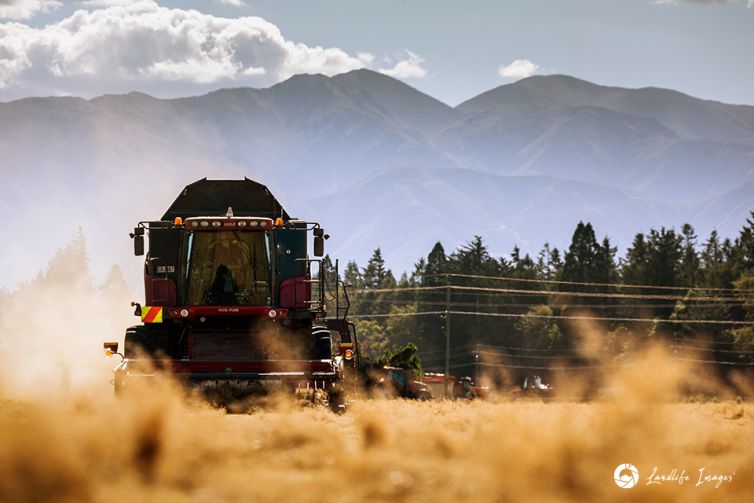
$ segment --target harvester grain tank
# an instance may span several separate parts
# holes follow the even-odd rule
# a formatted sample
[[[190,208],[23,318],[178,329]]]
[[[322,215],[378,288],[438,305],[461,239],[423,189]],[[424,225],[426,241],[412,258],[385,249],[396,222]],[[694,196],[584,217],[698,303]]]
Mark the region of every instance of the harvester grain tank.
[[[140,221],[131,235],[136,256],[145,254],[145,236],[149,238],[144,267],[145,303],[133,304],[143,323],[126,329],[122,362],[115,368],[115,391],[120,391],[135,379],[151,376],[140,363],[149,362],[149,367],[161,369],[202,390],[211,399],[224,403],[281,388],[321,400],[323,396],[335,410],[343,407],[344,392],[358,364],[358,347],[354,326],[346,320],[348,299],[344,284],[338,279],[337,270],[329,277],[321,266],[326,235],[319,223],[293,219],[264,185],[248,179],[236,181],[215,181],[203,179],[185,187],[160,220]],[[308,257],[308,234],[313,234],[313,258]],[[105,343],[106,353],[117,353],[117,343]]]

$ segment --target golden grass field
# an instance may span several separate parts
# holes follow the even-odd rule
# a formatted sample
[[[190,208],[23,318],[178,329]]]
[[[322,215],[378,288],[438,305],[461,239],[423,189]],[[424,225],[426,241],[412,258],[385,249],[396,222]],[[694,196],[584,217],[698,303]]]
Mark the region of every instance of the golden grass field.
[[[342,417],[321,408],[305,408],[280,398],[248,414],[229,414],[190,397],[166,379],[116,398],[108,381],[116,361],[102,358],[102,341],[116,339],[133,320],[126,298],[95,291],[85,282],[81,284],[45,277],[0,298],[0,502],[69,501],[200,501],[341,502],[360,501],[452,502],[523,501],[752,501],[754,493],[754,377],[741,375],[735,391],[715,381],[708,369],[689,367],[656,347],[633,347],[619,370],[590,376],[590,381],[610,390],[608,402],[566,402],[509,401],[505,392],[489,402],[428,402],[357,400]],[[582,356],[599,364],[617,361],[602,350],[603,327],[586,325],[577,329]],[[628,462],[639,468],[639,484],[631,489],[620,489],[613,481],[615,467]],[[562,375],[554,381],[561,397],[580,397],[586,384]],[[655,466],[659,475],[687,474],[688,480],[646,485]],[[699,471],[733,480],[698,483]],[[716,397],[720,402],[687,403],[692,396]]]
[[[733,400],[716,403],[683,403],[673,392],[676,377],[690,375],[651,354],[614,376],[610,384],[618,394],[607,402],[455,401],[356,400],[346,414],[338,416],[321,407],[304,407],[279,398],[248,414],[230,414],[187,396],[166,380],[116,398],[111,393],[67,394],[30,399],[6,398],[0,402],[0,501],[476,501],[750,501],[754,491],[754,405]],[[613,483],[613,470],[621,463],[633,463],[641,473],[637,487],[622,490]],[[655,466],[659,476],[686,471],[689,481],[646,485]],[[707,475],[732,476],[732,480],[699,482],[699,468]],[[665,385],[649,385],[649,373]]]

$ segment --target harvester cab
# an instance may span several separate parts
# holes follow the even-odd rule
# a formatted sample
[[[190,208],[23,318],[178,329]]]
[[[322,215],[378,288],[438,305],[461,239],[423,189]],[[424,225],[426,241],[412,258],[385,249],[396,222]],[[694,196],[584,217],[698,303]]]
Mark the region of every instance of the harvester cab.
[[[131,378],[142,376],[136,364],[143,359],[226,401],[280,387],[329,396],[332,402],[342,401],[342,391],[349,369],[358,365],[358,347],[354,326],[346,321],[349,300],[337,269],[321,258],[324,254],[324,241],[329,237],[318,223],[291,218],[266,187],[248,179],[240,181],[213,181],[202,179],[186,187],[159,220],[139,222],[132,234],[135,255],[146,255],[144,265],[145,304],[135,304],[135,312],[143,322],[126,330],[123,352],[124,359],[115,370],[116,391],[122,389]],[[313,237],[313,259],[307,254],[309,232]]]

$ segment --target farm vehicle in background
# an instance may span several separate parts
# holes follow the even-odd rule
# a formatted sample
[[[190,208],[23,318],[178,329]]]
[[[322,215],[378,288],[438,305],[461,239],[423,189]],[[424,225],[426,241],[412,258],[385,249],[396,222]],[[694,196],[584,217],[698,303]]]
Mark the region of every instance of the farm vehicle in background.
[[[393,367],[384,367],[384,376],[377,381],[377,387],[386,398],[404,398],[424,400],[428,400],[432,398],[432,394],[429,387],[424,383],[414,379],[414,375],[413,371],[401,368]]]
[[[538,375],[529,375],[525,377],[521,387],[513,389],[510,393],[511,398],[517,399],[524,398],[537,398],[548,401],[554,398],[554,391],[552,387],[543,383],[541,377]]]
[[[486,399],[489,397],[489,386],[477,386],[469,376],[458,378],[451,375],[447,379],[450,398],[457,399],[461,398],[466,399],[473,399],[477,398]],[[441,373],[424,373],[421,381],[429,386],[433,397],[438,398],[442,398],[446,396],[445,387],[445,374]]]

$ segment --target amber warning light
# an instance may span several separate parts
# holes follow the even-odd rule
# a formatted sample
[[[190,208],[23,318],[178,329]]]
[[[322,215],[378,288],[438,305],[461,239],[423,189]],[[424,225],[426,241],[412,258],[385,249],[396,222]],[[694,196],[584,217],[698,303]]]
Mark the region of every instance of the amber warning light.
[[[105,356],[109,358],[113,355],[118,353],[118,347],[119,343],[117,342],[106,342],[103,344],[104,348]]]

